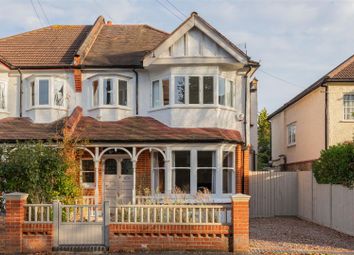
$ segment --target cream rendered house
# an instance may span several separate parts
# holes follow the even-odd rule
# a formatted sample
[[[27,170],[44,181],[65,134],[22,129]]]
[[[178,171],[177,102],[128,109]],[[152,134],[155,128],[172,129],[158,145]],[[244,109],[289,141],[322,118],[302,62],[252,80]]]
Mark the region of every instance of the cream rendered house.
[[[97,205],[108,199],[113,204],[120,202],[135,202],[142,189],[150,189],[151,195],[172,196],[178,188],[192,198],[202,189],[210,190],[212,202],[229,202],[231,194],[248,191],[248,171],[252,164],[250,160],[257,150],[256,110],[257,98],[256,80],[251,82],[259,64],[255,62],[196,13],[192,13],[190,17],[170,34],[147,25],[115,25],[99,17],[93,25],[56,25],[0,39],[0,142],[7,143],[30,140],[50,140],[62,133],[60,122],[67,120],[63,130],[90,143],[82,148],[85,152],[81,160],[81,180],[86,200]]]
[[[354,131],[354,56],[352,56],[342,63],[273,113],[269,117],[271,124],[271,136],[272,162],[273,166],[277,166],[284,170],[294,171],[299,170],[311,170],[312,162],[319,158],[321,150],[325,149],[332,145],[352,140]]]

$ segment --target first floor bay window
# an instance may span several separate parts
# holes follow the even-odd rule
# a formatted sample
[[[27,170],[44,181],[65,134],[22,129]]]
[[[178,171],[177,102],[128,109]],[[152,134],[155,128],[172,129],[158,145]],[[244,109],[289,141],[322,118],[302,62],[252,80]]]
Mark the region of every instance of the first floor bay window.
[[[197,190],[202,192],[206,192],[215,193],[215,182],[216,166],[216,162],[215,151],[198,151],[197,154]]]
[[[164,193],[165,191],[165,166],[164,159],[161,153],[157,152],[153,152],[152,156],[153,162],[152,161],[153,173],[153,193]]]
[[[230,107],[234,107],[235,103],[235,88],[233,82],[230,80],[226,80],[225,78],[221,77],[219,77],[219,87],[218,91],[219,93],[218,97],[219,99],[219,104],[222,105]]]
[[[234,154],[235,153],[231,152],[224,151],[223,154],[222,173],[222,185],[223,183],[222,192],[225,193],[233,193],[232,186],[233,188],[234,174]]]
[[[6,96],[5,91],[6,87],[5,86],[5,82],[0,81],[0,110],[5,110],[6,108]]]
[[[185,77],[183,76],[176,76],[174,80],[175,84],[175,103],[178,104],[185,104],[185,95],[186,91],[185,84]]]
[[[191,163],[191,155],[190,151],[174,151],[173,154],[173,191],[176,193],[185,193],[189,194],[190,193],[190,189]]]
[[[155,108],[156,108],[161,106],[160,97],[160,91],[159,80],[157,80],[152,82],[152,107]]]
[[[214,80],[213,76],[204,76],[203,79],[203,103],[206,104],[213,104],[214,102]]]
[[[63,106],[64,104],[64,81],[60,80],[55,80],[54,83],[54,102],[55,106]]]
[[[119,86],[119,105],[126,106],[127,106],[127,100],[128,102],[127,95],[128,95],[127,90],[127,81],[123,80],[119,80],[118,84]]]
[[[28,107],[32,108],[39,107],[50,107],[61,108],[65,106],[65,79],[57,77],[35,77],[37,78],[30,79],[28,85],[27,89]]]
[[[92,186],[95,182],[95,176],[94,161],[91,159],[84,159],[81,161],[82,183],[87,186]]]
[[[199,98],[200,93],[199,90],[199,77],[197,76],[190,76],[189,79],[189,104],[198,104],[200,103]]]
[[[100,81],[97,80],[93,81],[92,86],[92,104],[94,107],[99,105],[99,82]]]
[[[112,105],[113,103],[113,80],[111,79],[105,79],[103,80],[104,96],[104,100],[103,100],[105,105]]]
[[[49,80],[47,79],[40,79],[38,85],[38,104],[41,105],[48,105],[49,103]]]

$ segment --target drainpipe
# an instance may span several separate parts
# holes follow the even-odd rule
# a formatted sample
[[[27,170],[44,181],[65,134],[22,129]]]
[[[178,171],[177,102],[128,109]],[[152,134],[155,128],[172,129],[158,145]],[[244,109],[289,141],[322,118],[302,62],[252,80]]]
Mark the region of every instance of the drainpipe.
[[[328,149],[328,86],[327,84],[323,84],[320,86],[325,88],[325,119],[324,118],[325,136],[324,138],[325,142],[325,149]]]
[[[22,101],[23,95],[23,76],[20,68],[18,68],[17,71],[19,72],[20,78],[20,90],[19,105],[19,115],[21,118],[23,114],[22,113],[22,107],[23,101],[22,103],[23,99]]]
[[[138,106],[139,108],[138,99],[139,94],[138,90],[138,86],[139,82],[138,83],[139,75],[138,73],[135,68],[134,70],[133,68],[133,72],[135,73],[135,82],[136,80],[135,85],[136,88],[135,95],[136,98],[135,99],[136,115],[140,114],[139,113]]]
[[[247,103],[248,97],[248,83],[247,79],[249,72],[250,74],[251,68],[252,67],[248,67],[248,70],[244,76],[245,80],[246,78],[244,97],[244,107],[245,111],[244,116],[244,129],[245,143],[245,147],[247,147],[249,141],[247,139],[247,127],[248,123],[247,119],[248,113]]]

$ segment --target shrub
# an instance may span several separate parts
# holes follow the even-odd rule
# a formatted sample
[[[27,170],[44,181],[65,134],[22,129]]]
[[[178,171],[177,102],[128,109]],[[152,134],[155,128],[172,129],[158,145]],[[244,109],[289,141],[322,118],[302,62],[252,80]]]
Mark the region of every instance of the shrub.
[[[316,179],[318,183],[323,184],[340,184],[352,188],[354,187],[354,142],[349,142],[347,143],[340,144],[330,147],[329,149],[321,151],[321,155],[319,160],[315,161],[313,167],[313,172]]]

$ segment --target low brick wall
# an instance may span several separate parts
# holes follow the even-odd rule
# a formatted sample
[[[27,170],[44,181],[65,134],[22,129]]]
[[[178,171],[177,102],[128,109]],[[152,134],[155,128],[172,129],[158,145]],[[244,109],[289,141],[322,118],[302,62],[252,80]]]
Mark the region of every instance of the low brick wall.
[[[156,225],[134,224],[109,224],[109,240],[110,252],[144,250],[199,250],[222,251],[231,251],[230,243],[231,231],[231,226],[195,225]]]
[[[22,225],[22,248],[24,253],[33,253],[46,252],[48,253],[52,251],[53,239],[53,224],[26,224],[26,223]]]
[[[5,252],[5,238],[6,234],[5,223],[5,218],[4,216],[0,216],[0,254]]]

